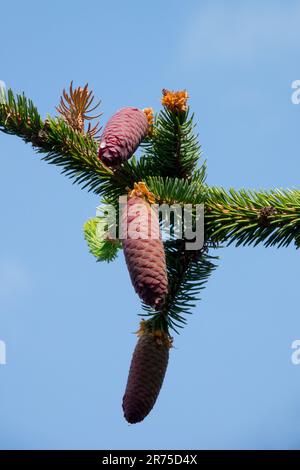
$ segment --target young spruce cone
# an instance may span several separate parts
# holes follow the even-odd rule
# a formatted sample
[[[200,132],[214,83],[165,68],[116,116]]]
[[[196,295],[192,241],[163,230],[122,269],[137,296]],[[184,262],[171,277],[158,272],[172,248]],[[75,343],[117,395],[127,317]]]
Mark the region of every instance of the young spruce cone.
[[[169,356],[169,350],[172,344],[170,339],[167,334],[160,331],[154,332],[143,330],[143,326],[139,332],[140,336],[134,351],[130,368],[125,394],[123,398],[123,406],[124,416],[127,421],[132,424],[142,421],[147,416],[154,406],[162,385],[167,367]]]
[[[120,110],[110,118],[105,127],[100,141],[99,154],[99,159],[106,165],[110,167],[117,167],[122,163],[128,160],[133,154],[141,142],[147,134],[149,129],[149,124],[146,114],[141,110],[132,107],[128,107]]]
[[[141,197],[137,196],[133,196],[128,199],[127,204],[127,210],[122,215],[122,226],[127,228],[127,238],[122,240],[124,254],[131,280],[136,292],[143,301],[148,305],[158,310],[162,305],[168,291],[168,281],[167,276],[165,254],[161,238],[158,217],[148,202]]]

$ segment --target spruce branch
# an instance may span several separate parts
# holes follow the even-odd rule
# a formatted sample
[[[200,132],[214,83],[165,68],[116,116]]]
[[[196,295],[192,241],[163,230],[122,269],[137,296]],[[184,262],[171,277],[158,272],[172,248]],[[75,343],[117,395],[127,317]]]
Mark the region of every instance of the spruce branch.
[[[26,142],[31,142],[43,128],[43,122],[37,110],[32,101],[27,99],[24,94],[15,96],[10,88],[7,93],[7,98],[0,101],[0,130],[5,133],[15,135],[22,138]]]
[[[105,217],[97,217],[90,220],[84,225],[84,235],[91,253],[100,261],[111,261],[115,259],[119,249],[123,247],[133,285],[141,299],[148,303],[142,305],[147,320],[142,323],[146,340],[138,343],[138,359],[133,359],[133,371],[128,382],[130,390],[124,401],[125,416],[132,423],[144,418],[153,406],[163,379],[167,363],[167,353],[171,345],[169,330],[177,331],[185,325],[186,318],[214,269],[216,258],[208,253],[208,248],[216,248],[221,244],[279,246],[287,246],[293,242],[300,248],[300,190],[279,190],[263,191],[226,189],[208,186],[206,182],[206,162],[196,169],[202,153],[194,130],[194,116],[190,114],[187,103],[188,95],[185,90],[175,92],[163,90],[162,109],[153,121],[152,109],[123,108],[110,119],[98,143],[99,124],[85,128],[85,122],[98,117],[90,115],[94,98],[87,86],[74,89],[72,82],[68,93],[64,90],[58,109],[60,116],[42,119],[32,101],[26,98],[24,94],[15,96],[11,90],[6,93],[0,83],[0,131],[20,137],[27,143],[31,143],[37,153],[43,155],[43,160],[61,168],[61,172],[85,189],[101,196],[105,204],[113,205],[117,215],[119,210],[118,197],[130,193],[131,206],[143,203],[147,210],[144,220],[143,233],[149,232],[146,222],[152,209],[150,198],[158,204],[203,205],[205,217],[203,249],[195,251],[186,250],[185,239],[172,239],[162,242],[159,220],[156,215],[156,239],[127,237],[120,241],[103,236],[109,226]],[[148,382],[157,369],[157,364],[162,367],[157,379],[151,402],[144,410],[137,409],[136,392],[143,385],[142,396],[148,396]],[[144,361],[144,354],[154,356],[154,373],[147,374],[149,361]],[[122,214],[127,226],[136,222],[136,214]],[[141,142],[145,153],[138,159],[132,155]],[[165,349],[160,358],[155,348],[164,340]],[[176,221],[170,222],[172,232]]]
[[[150,161],[144,157],[137,161],[134,157],[119,169],[113,171],[98,160],[98,142],[88,133],[83,133],[79,130],[74,130],[68,123],[66,118],[50,117],[43,121],[32,101],[27,99],[24,94],[14,96],[12,90],[8,90],[6,102],[0,102],[0,131],[20,137],[27,143],[31,143],[37,153],[46,155],[41,159],[48,163],[62,168],[61,173],[72,179],[74,183],[78,184],[83,188],[114,201],[126,192],[128,188],[133,187],[134,183],[145,179],[147,175],[151,174],[150,167]]]
[[[145,146],[147,158],[152,165],[152,169],[150,174],[155,175],[175,177],[189,179],[194,171],[201,156],[200,147],[197,137],[194,133],[193,115],[191,115],[187,103],[188,95],[185,90],[175,92],[163,89],[163,95],[162,100],[163,110],[158,113],[155,117],[152,132],[150,138],[146,139]]]
[[[73,130],[62,118],[52,118],[48,117],[45,123],[43,130],[38,134],[37,140],[32,142],[38,153],[47,154],[41,159],[49,163],[61,167],[62,171],[61,173],[72,179],[74,183],[79,184],[82,188],[100,195],[103,195],[102,183],[109,181],[112,175],[112,171],[99,162],[97,155],[97,142],[87,134],[82,134]]]
[[[269,191],[259,191],[242,189],[238,191],[233,189],[227,191],[223,188],[209,187],[205,184],[205,168],[198,171],[202,174],[194,174],[191,181],[175,178],[165,178],[154,176],[146,178],[147,185],[159,203],[176,204],[204,204],[205,224],[205,240],[217,244],[256,245],[262,243],[266,246],[288,246],[293,241],[298,248],[300,244],[300,190],[290,190],[276,189]]]
[[[151,139],[149,139],[145,146],[147,156],[151,161],[154,175],[158,174],[163,177],[170,176],[182,178],[189,178],[195,169],[201,155],[200,148],[197,137],[194,133],[193,115],[190,116],[189,109],[180,113],[175,112],[165,108],[155,117],[153,133]]]
[[[153,329],[160,329],[168,333],[170,329],[178,333],[178,328],[182,328],[186,323],[186,318],[183,316],[191,313],[191,309],[195,306],[195,302],[199,299],[199,294],[205,287],[207,280],[216,268],[215,262],[219,257],[209,255],[206,246],[201,250],[193,251],[185,251],[184,244],[184,240],[177,240],[169,243],[165,243],[165,248],[167,264],[169,291],[165,303],[159,312],[156,312],[147,305],[141,304],[146,316],[151,318],[147,321],[153,325]]]
[[[243,190],[237,191],[231,188],[228,192],[221,188],[209,188],[205,206],[205,225],[206,237],[213,242],[240,245],[257,245],[262,242],[266,246],[288,246],[293,241],[298,248],[300,241],[300,190],[285,190],[257,191]]]
[[[194,173],[190,180],[168,177],[164,178],[159,176],[146,176],[145,179],[150,190],[155,196],[156,201],[161,204],[165,203],[166,204],[201,204],[205,202],[208,194],[208,188],[205,184],[206,168],[203,164],[202,167]]]
[[[146,181],[151,191],[156,195],[159,202],[205,203],[205,214],[207,237],[217,243],[233,243],[241,245],[264,243],[265,246],[288,246],[293,240],[298,248],[300,244],[299,226],[300,222],[300,190],[282,190],[262,191],[232,190],[228,192],[221,188],[209,188],[204,184],[205,174],[205,165],[195,171],[188,182],[182,178],[157,175],[160,170],[164,173],[166,168],[162,162],[163,155],[159,153],[155,171],[153,164],[156,157],[154,153],[155,143],[150,152],[138,160],[134,158],[127,162],[118,170],[114,171],[104,166],[97,157],[97,142],[88,135],[74,131],[63,119],[49,117],[43,121],[32,101],[27,99],[24,94],[14,96],[12,91],[8,90],[6,102],[0,102],[0,130],[5,133],[15,135],[32,144],[38,153],[45,154],[43,161],[62,167],[62,173],[69,177],[83,188],[105,197],[111,201],[115,201],[138,181]],[[171,172],[176,173],[174,165]],[[170,132],[166,140],[172,136]]]

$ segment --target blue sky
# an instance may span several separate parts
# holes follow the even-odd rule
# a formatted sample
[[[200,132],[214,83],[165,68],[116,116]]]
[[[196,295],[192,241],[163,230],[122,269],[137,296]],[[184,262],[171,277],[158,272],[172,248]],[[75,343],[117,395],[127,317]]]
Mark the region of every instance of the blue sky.
[[[165,382],[155,409],[143,423],[131,427],[123,420],[121,406],[138,321],[139,301],[131,286],[122,253],[114,264],[97,264],[88,252],[82,233],[83,223],[94,214],[99,201],[95,196],[82,191],[60,175],[58,169],[41,162],[30,146],[11,136],[0,135],[1,180],[0,193],[1,227],[0,262],[0,340],[6,341],[8,365],[0,366],[0,449],[78,448],[109,449],[157,449],[300,448],[300,367],[291,363],[291,343],[300,337],[299,290],[299,252],[293,248],[222,248],[219,264],[182,334],[176,337]],[[43,116],[54,113],[61,91],[73,79],[76,84],[89,83],[102,103],[103,123],[120,107],[129,105],[159,109],[161,88],[188,89],[204,156],[208,164],[208,184],[227,187],[260,189],[299,187],[299,138],[300,107],[291,103],[292,81],[299,79],[300,1],[256,1],[190,1],[185,4],[176,0],[144,2],[128,1],[52,2],[24,1],[1,5],[1,47],[0,79],[17,92],[23,91],[34,100]]]

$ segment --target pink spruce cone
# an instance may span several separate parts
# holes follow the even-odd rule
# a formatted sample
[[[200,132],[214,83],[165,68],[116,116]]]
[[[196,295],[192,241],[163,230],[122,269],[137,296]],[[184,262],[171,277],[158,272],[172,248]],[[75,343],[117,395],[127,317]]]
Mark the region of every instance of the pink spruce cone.
[[[136,292],[143,301],[148,305],[158,310],[164,302],[168,289],[168,284],[165,254],[161,237],[157,213],[151,208],[150,204],[141,197],[137,196],[133,196],[128,199],[127,204],[127,213],[125,210],[122,215],[122,227],[127,229],[127,237],[122,240],[124,254],[131,280]]]
[[[141,334],[133,354],[125,394],[123,398],[123,408],[125,419],[132,424],[142,421],[149,413],[152,409],[158,397],[165,375],[169,358],[169,350],[171,346],[171,342],[166,335],[158,337],[154,334],[145,332]]]
[[[138,147],[141,142],[147,134],[149,129],[148,119],[145,113],[137,108],[128,107],[120,110],[110,118],[105,127],[100,141],[99,154],[99,159],[106,165],[110,167],[116,167],[130,158]]]

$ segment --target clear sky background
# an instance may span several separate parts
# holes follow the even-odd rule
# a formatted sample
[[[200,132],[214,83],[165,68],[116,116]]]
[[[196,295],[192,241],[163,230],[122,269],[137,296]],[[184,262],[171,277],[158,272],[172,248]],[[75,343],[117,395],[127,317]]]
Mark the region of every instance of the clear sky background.
[[[7,345],[7,366],[0,366],[0,449],[90,448],[95,449],[193,449],[300,448],[300,367],[291,363],[291,343],[300,336],[299,287],[300,259],[296,248],[226,248],[219,250],[220,262],[184,331],[175,340],[164,385],[154,410],[140,425],[129,426],[123,418],[121,406],[138,323],[139,301],[131,286],[122,253],[114,264],[98,264],[89,253],[82,234],[83,223],[95,214],[98,198],[81,190],[60,174],[58,168],[48,165],[18,138],[0,134],[1,183],[0,188],[0,337]],[[62,90],[73,79],[77,86],[88,82],[102,102],[102,124],[120,107],[129,106],[160,108],[161,88],[178,89],[187,88],[205,158],[208,163],[208,184],[226,187],[261,189],[299,187],[300,169],[299,141],[300,107],[291,103],[291,82],[300,78],[300,1],[177,1],[53,1],[42,2],[29,0],[1,3],[1,32],[0,79],[17,92],[23,91],[34,100],[42,115],[54,114]]]

